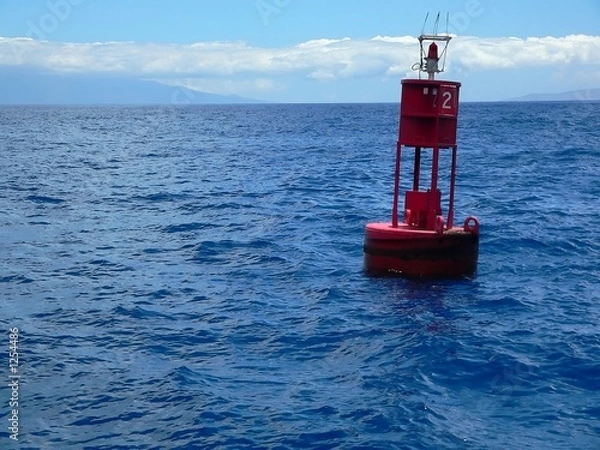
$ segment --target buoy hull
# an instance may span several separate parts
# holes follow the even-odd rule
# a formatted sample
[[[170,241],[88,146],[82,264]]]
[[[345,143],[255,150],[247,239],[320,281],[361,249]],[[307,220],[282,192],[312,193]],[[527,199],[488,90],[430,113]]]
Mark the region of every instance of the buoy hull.
[[[409,277],[457,277],[470,275],[476,271],[478,256],[479,234],[462,228],[452,228],[441,233],[431,230],[420,230],[403,223],[394,228],[391,223],[371,223],[366,226],[364,249],[364,265],[367,272],[374,275],[399,275]]]

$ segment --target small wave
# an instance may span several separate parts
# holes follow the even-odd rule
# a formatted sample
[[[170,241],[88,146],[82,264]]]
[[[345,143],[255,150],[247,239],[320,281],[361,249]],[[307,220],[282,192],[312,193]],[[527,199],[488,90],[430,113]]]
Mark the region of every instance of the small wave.
[[[217,225],[211,223],[191,222],[189,223],[185,223],[173,225],[165,226],[163,229],[164,232],[170,234],[179,233],[183,233],[193,231],[208,229],[213,228],[217,228]]]
[[[26,197],[26,199],[35,203],[46,204],[60,204],[65,202],[66,200],[62,198],[46,196],[35,195],[31,195]]]

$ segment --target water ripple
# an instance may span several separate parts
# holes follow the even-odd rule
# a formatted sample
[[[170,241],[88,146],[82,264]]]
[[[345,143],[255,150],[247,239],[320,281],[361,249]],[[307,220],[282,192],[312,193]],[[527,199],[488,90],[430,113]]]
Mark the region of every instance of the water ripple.
[[[600,449],[598,374],[600,252],[597,130],[591,125],[600,121],[598,104],[499,104],[461,105],[457,219],[475,213],[483,223],[478,274],[468,280],[411,280],[366,277],[361,268],[364,223],[389,218],[398,105],[258,105],[166,107],[48,107],[0,108],[5,189],[0,196],[4,256],[0,281],[4,302],[0,321],[5,328],[19,326],[22,342],[22,448],[173,449],[195,448],[484,449]]]

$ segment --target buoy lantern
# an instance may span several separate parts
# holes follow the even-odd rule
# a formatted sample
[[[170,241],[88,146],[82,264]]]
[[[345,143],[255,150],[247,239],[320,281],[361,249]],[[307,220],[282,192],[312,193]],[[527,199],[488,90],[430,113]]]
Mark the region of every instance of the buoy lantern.
[[[435,80],[436,73],[443,71],[436,42],[445,42],[444,56],[451,37],[446,35],[423,35],[419,37],[421,49],[421,61],[417,69],[428,74],[428,79],[402,79],[401,84],[400,123],[396,152],[394,192],[391,222],[373,223],[366,224],[364,248],[364,266],[369,273],[417,277],[421,276],[452,277],[472,274],[477,267],[479,240],[479,220],[473,216],[468,216],[460,226],[454,226],[454,204],[457,158],[457,128],[460,82]],[[412,189],[404,192],[404,206],[400,222],[398,207],[403,150],[414,150]],[[441,151],[451,151],[451,164],[449,180],[448,208],[445,218],[442,209],[442,193],[438,186],[438,176]],[[428,151],[431,164],[430,186],[422,188],[420,182],[422,153]],[[432,40],[425,55],[423,44]]]

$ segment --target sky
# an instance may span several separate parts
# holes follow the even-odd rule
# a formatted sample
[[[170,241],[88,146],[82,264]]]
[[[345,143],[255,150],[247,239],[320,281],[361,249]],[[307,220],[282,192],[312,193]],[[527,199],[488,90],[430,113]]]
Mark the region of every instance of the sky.
[[[433,33],[436,14],[443,13],[438,30],[454,36],[448,48],[444,74],[439,77],[462,82],[462,101],[497,101],[534,93],[555,93],[579,89],[600,88],[600,0],[433,0],[429,1],[375,0],[0,0],[0,69],[17,67],[60,73],[132,77],[219,94],[235,94],[250,98],[278,102],[385,102],[398,100],[400,79],[419,76],[411,67],[420,60],[417,36],[422,32],[427,13],[429,18],[424,30]]]

